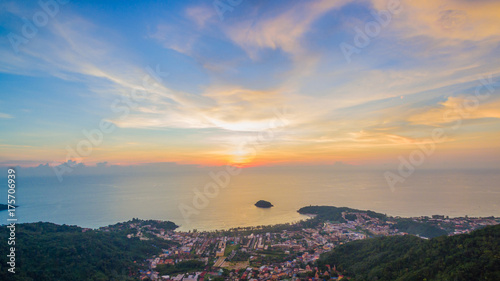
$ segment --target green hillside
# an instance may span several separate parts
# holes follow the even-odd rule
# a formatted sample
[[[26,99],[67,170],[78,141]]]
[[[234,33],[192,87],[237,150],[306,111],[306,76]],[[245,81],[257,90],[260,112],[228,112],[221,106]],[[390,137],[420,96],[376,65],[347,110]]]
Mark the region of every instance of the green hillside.
[[[421,239],[414,236],[400,236],[382,237],[357,241],[342,245],[327,254],[323,254],[318,262],[320,268],[325,269],[326,265],[335,266],[342,273],[357,280],[500,280],[500,224],[481,229],[468,234],[453,236],[442,236],[428,240]]]
[[[85,231],[79,227],[40,222],[16,225],[16,274],[8,272],[7,255],[11,246],[7,244],[9,232],[5,225],[0,228],[0,240],[6,243],[0,243],[0,280],[21,280],[25,281],[36,280],[136,280],[135,276],[140,263],[144,260],[161,251],[161,248],[167,248],[169,242],[164,240],[154,240],[142,241],[138,238],[126,238],[126,231],[103,231],[89,230]]]

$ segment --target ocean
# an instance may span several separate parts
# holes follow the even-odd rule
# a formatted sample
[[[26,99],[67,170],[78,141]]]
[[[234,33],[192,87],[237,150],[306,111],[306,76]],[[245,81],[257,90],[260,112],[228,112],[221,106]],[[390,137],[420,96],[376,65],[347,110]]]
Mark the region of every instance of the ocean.
[[[205,230],[226,229],[234,227],[266,225],[299,221],[308,217],[296,213],[300,207],[314,205],[342,206],[379,212],[394,216],[415,216],[439,214],[451,216],[500,216],[500,174],[495,171],[417,171],[393,191],[388,186],[381,171],[318,171],[297,169],[293,171],[267,170],[245,170],[241,174],[231,177],[228,185],[197,205],[193,205],[194,189],[203,192],[204,186],[213,181],[207,172],[190,173],[186,172],[150,175],[69,175],[61,183],[53,176],[24,177],[19,174],[16,190],[18,223],[43,221],[94,228],[129,220],[133,218],[169,220],[181,226],[179,230]],[[275,206],[269,209],[260,209],[253,205],[260,199],[269,201]],[[179,208],[180,204],[195,213],[185,216]],[[7,220],[7,211],[2,211],[3,221]],[[1,186],[6,198],[6,183]]]

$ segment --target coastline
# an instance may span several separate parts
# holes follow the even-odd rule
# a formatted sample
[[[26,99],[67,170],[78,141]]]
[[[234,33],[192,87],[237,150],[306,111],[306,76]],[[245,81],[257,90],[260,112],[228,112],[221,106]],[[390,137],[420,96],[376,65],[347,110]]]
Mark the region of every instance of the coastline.
[[[352,276],[353,272],[347,269],[348,262],[335,269],[345,259],[355,255],[352,259],[359,264],[365,262],[366,252],[349,250],[347,255],[343,249],[356,247],[361,243],[370,249],[392,251],[389,255],[400,256],[416,247],[415,251],[430,248],[421,243],[439,244],[444,240],[448,241],[465,240],[460,244],[467,244],[471,237],[477,237],[476,241],[483,243],[481,248],[490,250],[494,242],[490,239],[500,227],[500,218],[477,218],[467,217],[451,218],[440,215],[429,217],[410,218],[392,217],[373,211],[331,206],[307,206],[296,211],[309,219],[298,222],[212,231],[183,231],[172,221],[134,219],[93,230],[73,226],[44,223],[23,224],[16,226],[20,231],[31,234],[32,239],[22,242],[23,251],[30,251],[40,245],[66,253],[69,248],[84,255],[83,259],[88,265],[99,264],[103,248],[109,249],[107,253],[112,260],[104,269],[93,273],[109,275],[121,267],[133,268],[129,273],[141,279],[151,277],[156,281],[161,276],[174,274],[180,278],[196,274],[220,275],[218,272],[236,274],[244,279],[248,270],[260,280],[265,280],[270,271],[276,277],[283,276],[304,278],[314,276],[313,265],[320,267],[323,275],[330,264],[331,274]],[[56,264],[62,259],[69,264],[73,275],[80,274],[81,266],[71,266],[72,255],[56,256],[47,256],[44,251],[30,253],[31,260],[24,258],[23,262],[31,264],[25,274],[38,274],[36,259],[50,260],[50,264]],[[466,249],[452,247],[455,251],[440,256],[460,256]],[[484,260],[491,258],[490,251],[483,251],[477,255]],[[48,275],[59,271],[58,267],[43,268]],[[89,241],[90,237],[94,242],[84,247],[74,241]],[[444,228],[437,229],[436,225],[443,224]],[[465,263],[457,260],[457,267]],[[429,258],[435,258],[435,254],[431,252]],[[231,280],[229,275],[223,280]],[[47,246],[46,241],[53,242]],[[81,280],[74,277],[70,280]],[[239,272],[237,268],[246,270]],[[455,265],[447,267],[454,269]]]
[[[218,228],[216,227],[212,228],[194,227],[186,228],[180,223],[173,220],[150,218],[139,218],[139,220],[145,221],[149,220],[165,222],[174,222],[178,227],[173,231],[182,233],[183,232],[199,231],[204,232],[211,232],[228,231],[232,229],[238,229],[264,227],[271,227],[283,224],[294,224],[318,218],[318,214],[308,213],[299,213],[298,209],[295,213],[299,215],[302,219],[298,220],[285,220],[272,224],[244,224],[222,228]],[[65,223],[61,223],[50,221],[45,221],[19,222],[16,224],[25,224],[42,222],[43,223],[52,223],[56,225],[62,225],[75,226],[84,229],[88,229],[97,230],[129,221],[133,219],[132,217],[128,220],[118,221],[103,225],[92,227],[77,224]],[[479,219],[492,218],[496,220],[500,220],[500,216],[470,216],[466,215],[464,216],[457,216],[455,217],[447,216],[451,219]],[[415,219],[427,216],[394,216],[387,214],[387,217],[401,219]],[[369,210],[364,210],[352,209],[357,211],[364,212]],[[301,208],[312,207],[319,207],[317,206],[306,206]],[[334,207],[332,206],[318,206],[321,207]],[[347,207],[335,207],[338,208],[349,208]],[[437,215],[439,216],[448,217],[444,215]],[[7,224],[2,223],[1,225],[3,226]],[[213,225],[210,221],[208,224]],[[375,211],[375,213],[382,214]]]

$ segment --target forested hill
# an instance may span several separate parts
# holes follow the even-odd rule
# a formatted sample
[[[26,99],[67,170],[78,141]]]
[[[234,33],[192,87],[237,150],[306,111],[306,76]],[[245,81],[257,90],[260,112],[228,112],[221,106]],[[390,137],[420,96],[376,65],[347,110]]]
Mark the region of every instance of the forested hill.
[[[76,226],[60,225],[39,222],[41,223],[29,223],[16,225],[15,245],[8,245],[9,229],[3,225],[0,229],[0,254],[0,280],[21,280],[25,281],[34,280],[38,281],[67,280],[137,280],[137,271],[142,262],[153,255],[161,252],[161,248],[169,248],[172,242],[152,237],[146,241],[141,240],[137,237],[127,238],[128,229],[124,227],[125,223],[114,225],[101,230],[82,229]],[[8,272],[7,255],[10,251],[10,247],[15,247],[16,265],[16,274]],[[175,230],[176,225],[170,222],[163,222],[134,220],[128,223],[147,225],[155,224]]]
[[[387,215],[368,210],[359,210],[346,207],[322,206],[307,206],[298,210],[299,213],[316,215],[316,217],[307,222],[307,225],[311,227],[316,225],[325,221],[330,221],[342,223],[346,222],[347,215],[344,219],[343,213],[364,213],[370,217],[378,220],[382,223],[391,222],[391,227],[399,231],[430,238],[431,238],[449,234],[446,231],[434,225],[427,223],[417,222],[410,218],[400,218],[388,217]]]
[[[382,237],[351,242],[340,246],[327,254],[323,254],[318,262],[318,266],[322,269],[326,269],[326,265],[335,266],[339,272],[356,280],[500,280],[500,225],[486,227],[468,234],[452,236],[443,236],[427,240],[421,239],[412,235]]]
[[[367,211],[354,209],[346,207],[322,206],[306,206],[308,207],[303,207],[298,210],[299,213],[304,214],[312,214],[317,216],[315,217],[321,220],[326,220],[338,222],[345,222],[345,220],[342,216],[342,212],[364,212],[368,215],[373,218],[377,218],[382,220],[386,220],[387,216],[383,214],[374,212],[369,210]]]

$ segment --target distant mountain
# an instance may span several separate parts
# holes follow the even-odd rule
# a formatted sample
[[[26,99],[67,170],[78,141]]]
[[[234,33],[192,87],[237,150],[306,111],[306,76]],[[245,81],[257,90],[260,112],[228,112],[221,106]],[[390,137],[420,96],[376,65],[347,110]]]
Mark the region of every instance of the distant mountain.
[[[339,273],[358,280],[492,280],[500,280],[500,225],[486,227],[468,234],[452,236],[442,236],[428,240],[421,239],[412,235],[381,237],[357,241],[340,245],[332,251],[322,255],[318,262],[320,269],[326,270],[328,264],[331,268],[335,266]]]

